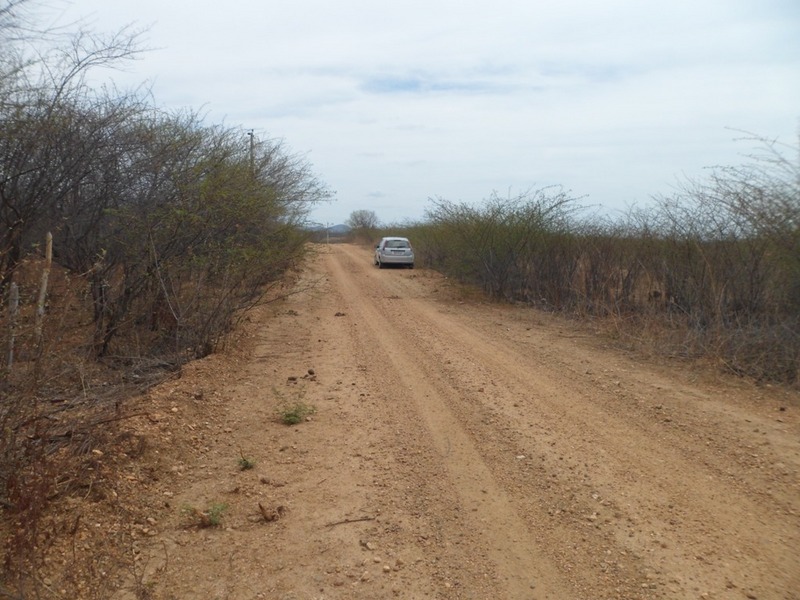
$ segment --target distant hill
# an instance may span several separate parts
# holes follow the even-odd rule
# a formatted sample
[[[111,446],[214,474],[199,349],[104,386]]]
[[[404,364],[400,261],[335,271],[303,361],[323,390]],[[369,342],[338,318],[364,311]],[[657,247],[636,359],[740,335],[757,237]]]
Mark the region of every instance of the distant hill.
[[[351,228],[344,224],[339,224],[330,226],[326,228],[325,226],[317,223],[313,223],[315,224],[311,224],[306,228],[310,231],[319,232],[323,232],[327,231],[330,235],[346,235],[351,232]]]
[[[351,232],[351,228],[344,224],[338,224],[328,228],[330,235],[347,235]]]
[[[343,224],[334,225],[326,228],[324,225],[314,224],[307,229],[312,232],[312,240],[319,242],[333,239],[340,240],[349,236],[351,232],[351,228]]]

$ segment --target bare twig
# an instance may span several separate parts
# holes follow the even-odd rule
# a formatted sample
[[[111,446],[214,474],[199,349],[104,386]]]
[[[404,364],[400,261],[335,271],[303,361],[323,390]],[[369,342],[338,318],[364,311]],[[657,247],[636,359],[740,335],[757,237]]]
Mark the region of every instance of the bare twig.
[[[329,523],[326,524],[326,527],[332,527],[343,524],[356,523],[356,522],[373,521],[377,517],[364,516],[366,517],[362,517],[351,519],[346,519]]]

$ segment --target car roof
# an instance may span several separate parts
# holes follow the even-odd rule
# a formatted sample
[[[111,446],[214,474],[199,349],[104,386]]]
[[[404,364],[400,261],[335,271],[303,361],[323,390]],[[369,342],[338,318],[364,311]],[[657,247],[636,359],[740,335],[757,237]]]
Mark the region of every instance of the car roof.
[[[386,236],[388,237],[383,237],[382,240],[403,240],[408,241],[408,238],[404,237],[390,236]]]

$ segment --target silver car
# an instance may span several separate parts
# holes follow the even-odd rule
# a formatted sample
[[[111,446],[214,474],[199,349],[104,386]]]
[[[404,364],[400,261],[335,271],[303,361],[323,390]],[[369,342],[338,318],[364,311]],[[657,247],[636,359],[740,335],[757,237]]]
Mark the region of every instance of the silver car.
[[[374,264],[381,268],[387,265],[399,265],[414,269],[414,253],[411,244],[407,238],[403,237],[384,237],[375,248]]]

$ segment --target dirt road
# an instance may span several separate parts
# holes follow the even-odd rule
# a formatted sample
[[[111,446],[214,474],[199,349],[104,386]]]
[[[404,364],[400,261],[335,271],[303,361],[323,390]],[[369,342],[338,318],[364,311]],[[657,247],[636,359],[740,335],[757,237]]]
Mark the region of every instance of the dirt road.
[[[689,371],[685,366],[649,363],[610,348],[585,331],[530,310],[464,301],[446,279],[425,270],[380,270],[371,265],[369,250],[349,245],[324,246],[299,283],[316,285],[254,315],[241,342],[245,359],[220,371],[224,359],[216,356],[191,366],[181,380],[164,385],[152,395],[149,438],[163,443],[150,453],[152,518],[143,525],[137,552],[140,576],[153,598],[264,598],[285,600],[405,598],[522,599],[800,599],[800,405],[797,394]],[[316,409],[305,421],[291,428],[276,421],[276,407],[297,402]],[[201,510],[218,505],[221,527],[192,527],[192,508]],[[244,456],[256,467],[241,471],[238,461]]]

